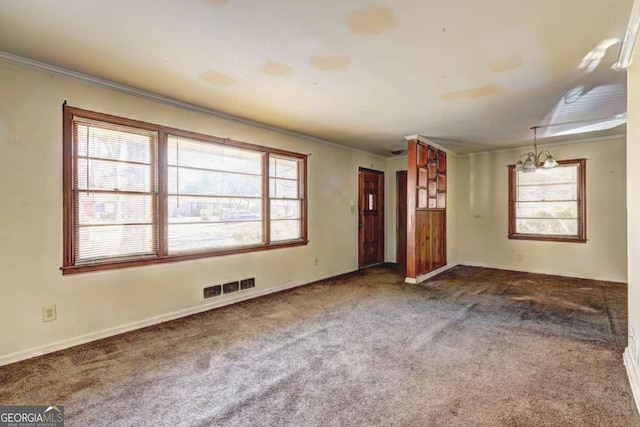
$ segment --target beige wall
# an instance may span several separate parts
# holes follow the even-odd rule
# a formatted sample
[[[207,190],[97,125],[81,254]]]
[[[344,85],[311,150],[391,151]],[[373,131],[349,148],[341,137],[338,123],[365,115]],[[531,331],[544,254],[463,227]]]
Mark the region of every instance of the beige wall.
[[[625,353],[625,362],[638,407],[640,411],[640,346],[638,342],[640,331],[640,169],[637,164],[640,156],[640,42],[636,42],[634,50],[634,57],[628,70],[627,79],[627,110],[628,114],[626,155],[628,168],[627,179],[627,238],[628,250],[627,254],[628,270],[628,300],[629,334],[628,348]]]
[[[401,156],[392,157],[387,160],[387,171],[385,181],[385,200],[386,204],[385,221],[385,260],[388,262],[396,262],[397,254],[397,194],[396,171],[406,171],[408,159],[406,155]]]
[[[508,164],[513,164],[525,149],[478,154],[458,157],[457,174],[458,183],[457,236],[458,258],[460,263],[516,270],[625,282],[627,278],[626,267],[626,191],[625,138],[621,138],[552,146],[548,148],[557,159],[587,158],[587,244],[513,240],[508,240]],[[522,255],[522,261],[518,261],[518,255]]]
[[[211,116],[179,109],[99,87],[94,85],[0,62],[0,145],[3,165],[0,169],[0,254],[0,364],[204,309],[209,307],[342,273],[357,269],[357,218],[350,208],[357,199],[358,167],[386,170],[386,160],[380,157],[299,138]],[[307,246],[108,271],[63,276],[59,269],[62,259],[62,104],[65,99],[71,106],[309,154],[308,168],[309,242]],[[247,277],[256,277],[255,289],[202,301],[202,286]],[[42,323],[41,308],[56,303],[58,320]]]
[[[406,169],[406,157],[386,159],[365,153],[316,142],[212,116],[186,111],[74,80],[0,62],[0,145],[4,165],[0,169],[0,254],[0,364],[194,312],[357,269],[357,215],[350,207],[357,204],[357,174],[359,166],[385,171],[386,203],[385,260],[396,261],[396,204],[395,171]],[[72,106],[308,154],[309,246],[101,272],[62,276],[59,269],[62,258],[62,175],[61,106],[64,99]],[[537,242],[509,241],[506,237],[506,164],[511,163],[519,151],[457,157],[448,155],[448,208],[447,223],[449,264],[464,262],[506,268],[624,281],[626,277],[625,226],[625,142],[621,139],[552,147],[557,158],[588,157],[588,243],[584,245]],[[202,286],[254,276],[258,284],[255,289],[203,301]],[[630,220],[629,236],[635,239],[630,246],[630,302],[640,303],[640,288],[633,282],[640,274],[632,268],[632,259],[638,258],[640,235]],[[52,304],[57,306],[58,320],[42,324],[41,307]],[[640,202],[629,193],[630,215],[640,215]],[[638,313],[630,310],[630,323],[640,330]],[[640,158],[638,148],[628,147],[630,158]],[[630,185],[639,181],[637,170],[628,176]],[[523,254],[523,262],[516,262],[516,254]]]

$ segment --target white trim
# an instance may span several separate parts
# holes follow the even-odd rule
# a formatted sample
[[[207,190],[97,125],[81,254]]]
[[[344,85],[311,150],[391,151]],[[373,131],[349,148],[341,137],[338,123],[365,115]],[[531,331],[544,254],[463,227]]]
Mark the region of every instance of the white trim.
[[[474,267],[489,268],[502,270],[522,272],[538,274],[551,275],[565,277],[577,278],[621,283],[627,283],[626,281],[607,277],[594,277],[582,275],[576,272],[559,272],[536,268],[521,268],[514,266],[495,265],[491,264],[476,262],[459,262],[459,265]]]
[[[623,359],[626,369],[629,381],[637,408],[637,409],[640,414],[640,370],[634,361],[635,359],[631,353],[630,348],[631,347],[627,347],[623,355]]]
[[[136,88],[69,69],[13,54],[0,50],[0,62],[4,62],[19,66],[33,69],[58,76],[69,78],[93,84],[105,88],[159,103],[186,110],[210,115],[238,123],[252,126],[286,135],[305,139],[311,141],[373,156],[386,160],[388,157],[333,142],[305,134],[252,120],[243,118],[203,106],[182,101],[178,99],[165,96],[154,92]]]
[[[458,265],[458,263],[451,263],[423,275],[421,275],[415,278],[405,277],[405,283],[414,284],[418,284],[428,279],[444,272]]]
[[[209,303],[189,308],[127,324],[79,336],[54,343],[8,354],[0,357],[0,366],[6,365],[49,353],[65,349],[109,337],[184,317],[243,301],[320,281],[326,279],[357,271],[352,269],[341,272],[337,272],[314,279],[310,282],[294,282],[266,289],[252,291],[248,290],[239,292],[229,298],[217,299]]]

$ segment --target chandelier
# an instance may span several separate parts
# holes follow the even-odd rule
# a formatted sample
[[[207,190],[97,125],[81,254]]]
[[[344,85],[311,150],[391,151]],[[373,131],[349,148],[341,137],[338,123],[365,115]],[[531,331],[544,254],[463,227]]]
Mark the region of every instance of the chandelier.
[[[534,134],[534,151],[521,155],[515,166],[515,171],[530,172],[535,172],[541,163],[543,169],[549,169],[558,166],[558,164],[549,151],[545,150],[538,152],[536,139],[538,126],[530,127]],[[544,162],[540,161],[543,154],[545,158]]]

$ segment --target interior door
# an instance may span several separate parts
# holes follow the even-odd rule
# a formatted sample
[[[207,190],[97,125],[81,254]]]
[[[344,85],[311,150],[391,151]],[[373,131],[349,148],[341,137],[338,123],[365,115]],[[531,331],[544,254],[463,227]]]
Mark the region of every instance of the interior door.
[[[396,171],[396,193],[397,201],[396,220],[397,224],[396,229],[396,247],[397,245],[396,262],[399,265],[406,266],[407,248],[407,171]]]
[[[384,262],[384,172],[361,168],[359,170],[359,220],[358,224],[359,230],[359,268],[365,267]]]

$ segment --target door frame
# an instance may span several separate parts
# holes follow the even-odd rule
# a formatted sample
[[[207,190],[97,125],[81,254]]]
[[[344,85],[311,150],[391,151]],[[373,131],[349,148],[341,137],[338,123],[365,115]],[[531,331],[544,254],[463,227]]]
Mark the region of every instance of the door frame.
[[[359,167],[358,172],[358,213],[357,217],[358,235],[358,241],[357,245],[358,251],[358,268],[364,268],[384,263],[385,253],[385,217],[384,213],[385,189],[385,175],[384,171],[377,170],[363,167]],[[364,213],[364,198],[361,183],[361,177],[362,173],[368,173],[375,174],[381,177],[381,182],[379,185],[378,210],[380,218],[380,237],[378,245],[378,249],[380,252],[380,260],[370,264],[364,264],[364,255],[362,233]]]

